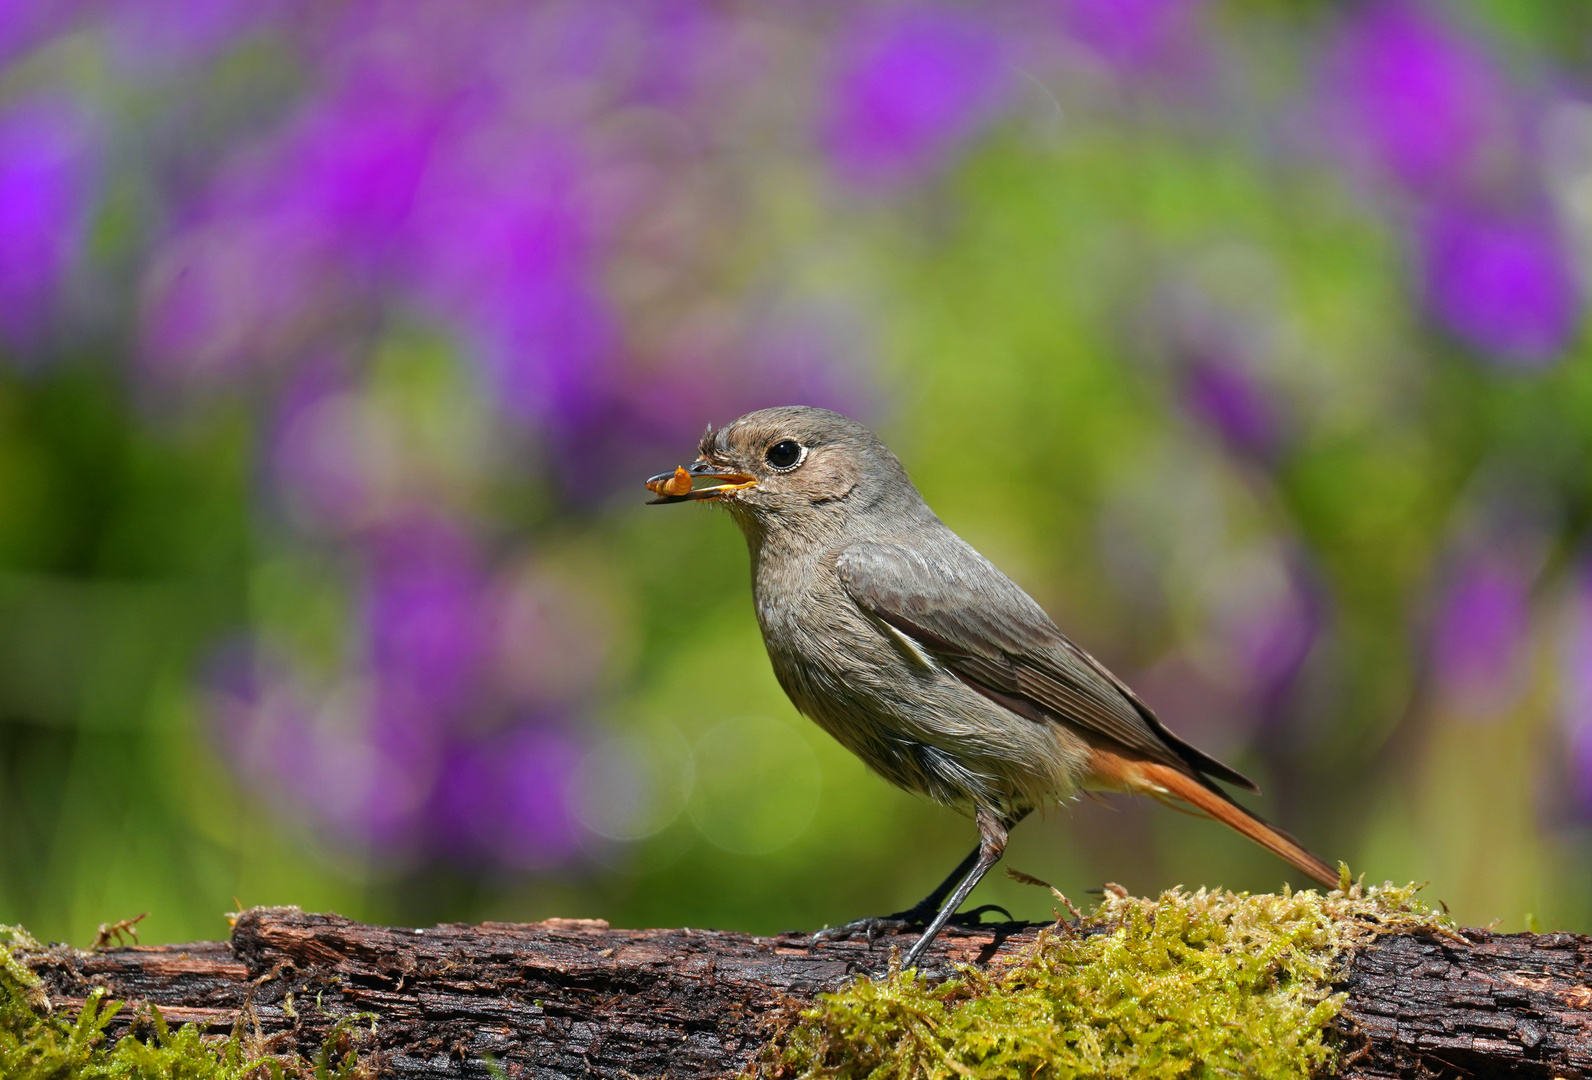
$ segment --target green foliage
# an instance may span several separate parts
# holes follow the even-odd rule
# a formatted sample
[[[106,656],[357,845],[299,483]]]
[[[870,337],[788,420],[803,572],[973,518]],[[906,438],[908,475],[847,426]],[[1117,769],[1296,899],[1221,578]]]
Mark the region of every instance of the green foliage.
[[[0,1077],[10,1080],[309,1080],[360,1080],[373,1074],[357,1054],[359,1016],[342,1018],[332,1028],[312,1061],[268,1053],[257,1032],[252,1040],[245,1036],[241,1020],[229,1037],[205,1036],[194,1023],[171,1029],[157,1007],[150,1006],[134,1020],[132,1032],[110,1041],[104,1031],[123,1006],[106,1000],[102,988],[92,991],[75,1021],[52,1014],[38,978],[14,958],[12,948],[38,949],[38,943],[18,927],[0,927]]]
[[[90,226],[95,271],[77,285],[95,315],[32,360],[0,356],[0,821],[0,919],[85,945],[106,915],[154,910],[146,941],[212,938],[230,905],[294,904],[393,925],[583,914],[630,926],[714,925],[765,933],[914,903],[973,841],[965,821],[887,786],[792,708],[772,676],[751,609],[744,540],[718,510],[645,508],[639,478],[687,458],[701,424],[730,420],[731,401],[704,388],[722,376],[763,382],[757,405],[823,392],[877,426],[939,515],[1038,599],[1072,637],[1132,682],[1174,730],[1289,797],[1258,805],[1316,848],[1386,876],[1427,878],[1462,921],[1592,929],[1592,874],[1562,691],[1592,509],[1592,334],[1540,370],[1501,369],[1437,332],[1424,310],[1418,213],[1330,162],[1337,136],[1298,121],[1322,83],[1344,0],[1223,0],[1201,14],[1223,74],[1178,103],[1158,77],[1120,83],[1090,62],[1022,72],[1022,105],[934,180],[848,196],[795,128],[805,90],[767,115],[750,100],[725,113],[773,122],[764,139],[717,138],[683,190],[656,204],[598,281],[623,325],[614,362],[635,367],[635,424],[598,409],[608,449],[501,423],[460,343],[398,301],[367,325],[338,289],[322,298],[337,345],[287,349],[254,376],[235,371],[191,396],[154,381],[138,346],[151,243],[168,234],[165,180],[209,176],[237,150],[264,152],[303,92],[291,35],[261,29],[154,84],[100,54],[112,35],[81,26],[9,67],[13,96],[87,93],[111,146],[185,147],[174,161],[117,151],[102,162],[106,192]],[[288,762],[383,729],[365,715],[377,683],[351,673],[371,654],[363,538],[306,522],[285,465],[296,371],[327,373],[328,460],[387,510],[445,515],[479,539],[497,597],[529,562],[613,623],[594,693],[567,714],[583,747],[569,821],[630,814],[582,865],[483,875],[478,862],[366,861],[338,833],[356,796],[306,800]],[[1147,895],[1175,881],[1270,889],[1278,864],[1240,836],[1152,808],[1107,816],[1084,804],[1018,830],[1010,856],[1072,891],[1111,877]],[[1453,717],[1425,655],[1456,560],[1496,538],[1530,578],[1530,643],[1497,715]],[[1592,6],[1543,0],[1458,0],[1445,14],[1528,85],[1585,64]],[[296,672],[280,699],[311,726],[285,757],[223,715],[206,688],[237,659],[238,634]],[[1265,454],[1234,445],[1190,402],[1189,362],[1214,350],[1249,378],[1278,429]],[[758,17],[773,71],[802,72],[819,21]],[[494,648],[481,685],[511,682],[551,718],[567,699]],[[1575,102],[1541,94],[1547,144],[1572,150],[1585,119]],[[726,757],[759,731],[799,753],[737,772]],[[999,879],[974,898],[1041,918],[1034,893]],[[475,706],[446,737],[472,740],[522,712]],[[673,122],[651,108],[619,114],[601,140]],[[362,740],[356,773],[387,758]],[[420,790],[404,806],[444,806]]]
[[[1172,890],[1151,901],[1114,892],[1079,923],[1043,930],[1035,944],[985,970],[965,966],[957,977],[932,985],[914,970],[857,982],[805,1012],[764,1057],[765,1072],[785,1076],[854,1078],[1159,1077],[1307,1077],[1334,1054],[1324,1030],[1343,1002],[1330,988],[1341,950],[1392,930],[1420,928],[1447,933],[1448,923],[1414,900],[1415,887],[1367,889],[1347,882],[1327,896],[1313,891],[1272,895]]]

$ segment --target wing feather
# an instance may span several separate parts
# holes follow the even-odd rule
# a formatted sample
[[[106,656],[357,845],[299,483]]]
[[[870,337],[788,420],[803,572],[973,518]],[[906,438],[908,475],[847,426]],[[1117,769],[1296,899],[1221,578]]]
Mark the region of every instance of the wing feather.
[[[876,542],[855,543],[840,554],[835,565],[844,586],[862,609],[909,638],[974,689],[1023,716],[1064,720],[1152,760],[1192,770],[1254,791],[1256,786],[1241,774],[1192,747],[1165,728],[1148,706],[1111,672],[1067,638],[1027,594],[956,535],[941,525],[929,535],[920,535],[913,546]]]

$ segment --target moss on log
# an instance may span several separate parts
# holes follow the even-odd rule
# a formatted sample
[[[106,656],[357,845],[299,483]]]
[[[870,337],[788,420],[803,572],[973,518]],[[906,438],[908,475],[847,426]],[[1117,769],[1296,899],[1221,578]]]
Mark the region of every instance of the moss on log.
[[[1574,935],[1502,935],[1452,928],[1399,891],[1349,892],[1271,896],[1171,893],[1152,901],[1113,894],[1082,921],[1050,928],[1012,925],[952,929],[933,947],[920,976],[888,972],[890,953],[911,938],[813,943],[804,933],[767,937],[703,930],[616,930],[586,919],[388,929],[291,909],[257,909],[238,915],[230,942],[85,951],[20,941],[0,978],[0,993],[61,1024],[106,998],[154,1005],[166,1023],[210,1036],[212,1054],[232,1044],[239,1064],[270,1054],[296,1069],[334,1050],[343,1069],[396,1077],[615,1077],[766,1075],[903,1076],[1319,1074],[1363,1077],[1592,1075],[1592,940]],[[149,1037],[153,1013],[140,1004],[110,1018],[102,1051],[130,1029]]]

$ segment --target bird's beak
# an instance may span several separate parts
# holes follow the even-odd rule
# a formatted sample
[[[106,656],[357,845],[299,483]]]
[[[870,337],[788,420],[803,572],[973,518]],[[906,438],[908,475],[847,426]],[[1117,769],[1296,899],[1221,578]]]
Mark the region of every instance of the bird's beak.
[[[755,486],[757,482],[754,477],[717,466],[700,459],[688,467],[678,467],[671,472],[659,474],[646,481],[646,487],[660,497],[648,501],[649,505],[695,500],[715,499],[727,494]],[[697,479],[709,479],[717,482],[707,486],[692,488]]]

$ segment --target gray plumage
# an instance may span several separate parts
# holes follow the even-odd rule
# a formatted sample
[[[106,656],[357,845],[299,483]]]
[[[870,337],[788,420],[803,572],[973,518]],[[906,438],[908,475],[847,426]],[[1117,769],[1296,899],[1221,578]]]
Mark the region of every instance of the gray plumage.
[[[905,788],[961,808],[1030,809],[1075,792],[1084,778],[1087,752],[1077,728],[1089,729],[1158,760],[1180,762],[1248,787],[1247,779],[1176,740],[1130,690],[1063,634],[1034,600],[935,516],[893,453],[866,428],[837,413],[801,406],[752,412],[702,441],[702,457],[717,465],[754,471],[765,444],[792,437],[806,450],[801,467],[719,500],[742,527],[750,546],[756,613],[777,678],[797,707],[884,777]]]
[[[804,406],[756,411],[703,438],[691,477],[722,479],[724,483],[678,495],[667,473],[648,482],[664,502],[711,498],[727,509],[748,539],[756,615],[777,679],[798,708],[890,782],[975,814],[983,840],[978,864],[948,905],[952,910],[1004,848],[1007,827],[1031,810],[1089,787],[1137,791],[1184,801],[1248,834],[1321,881],[1335,877],[1325,864],[1227,799],[1212,778],[1254,789],[1245,777],[1175,737],[1124,683],[1066,637],[1026,593],[938,519],[913,486],[900,462],[868,429],[836,413]],[[908,957],[914,960],[950,914],[944,909]]]

